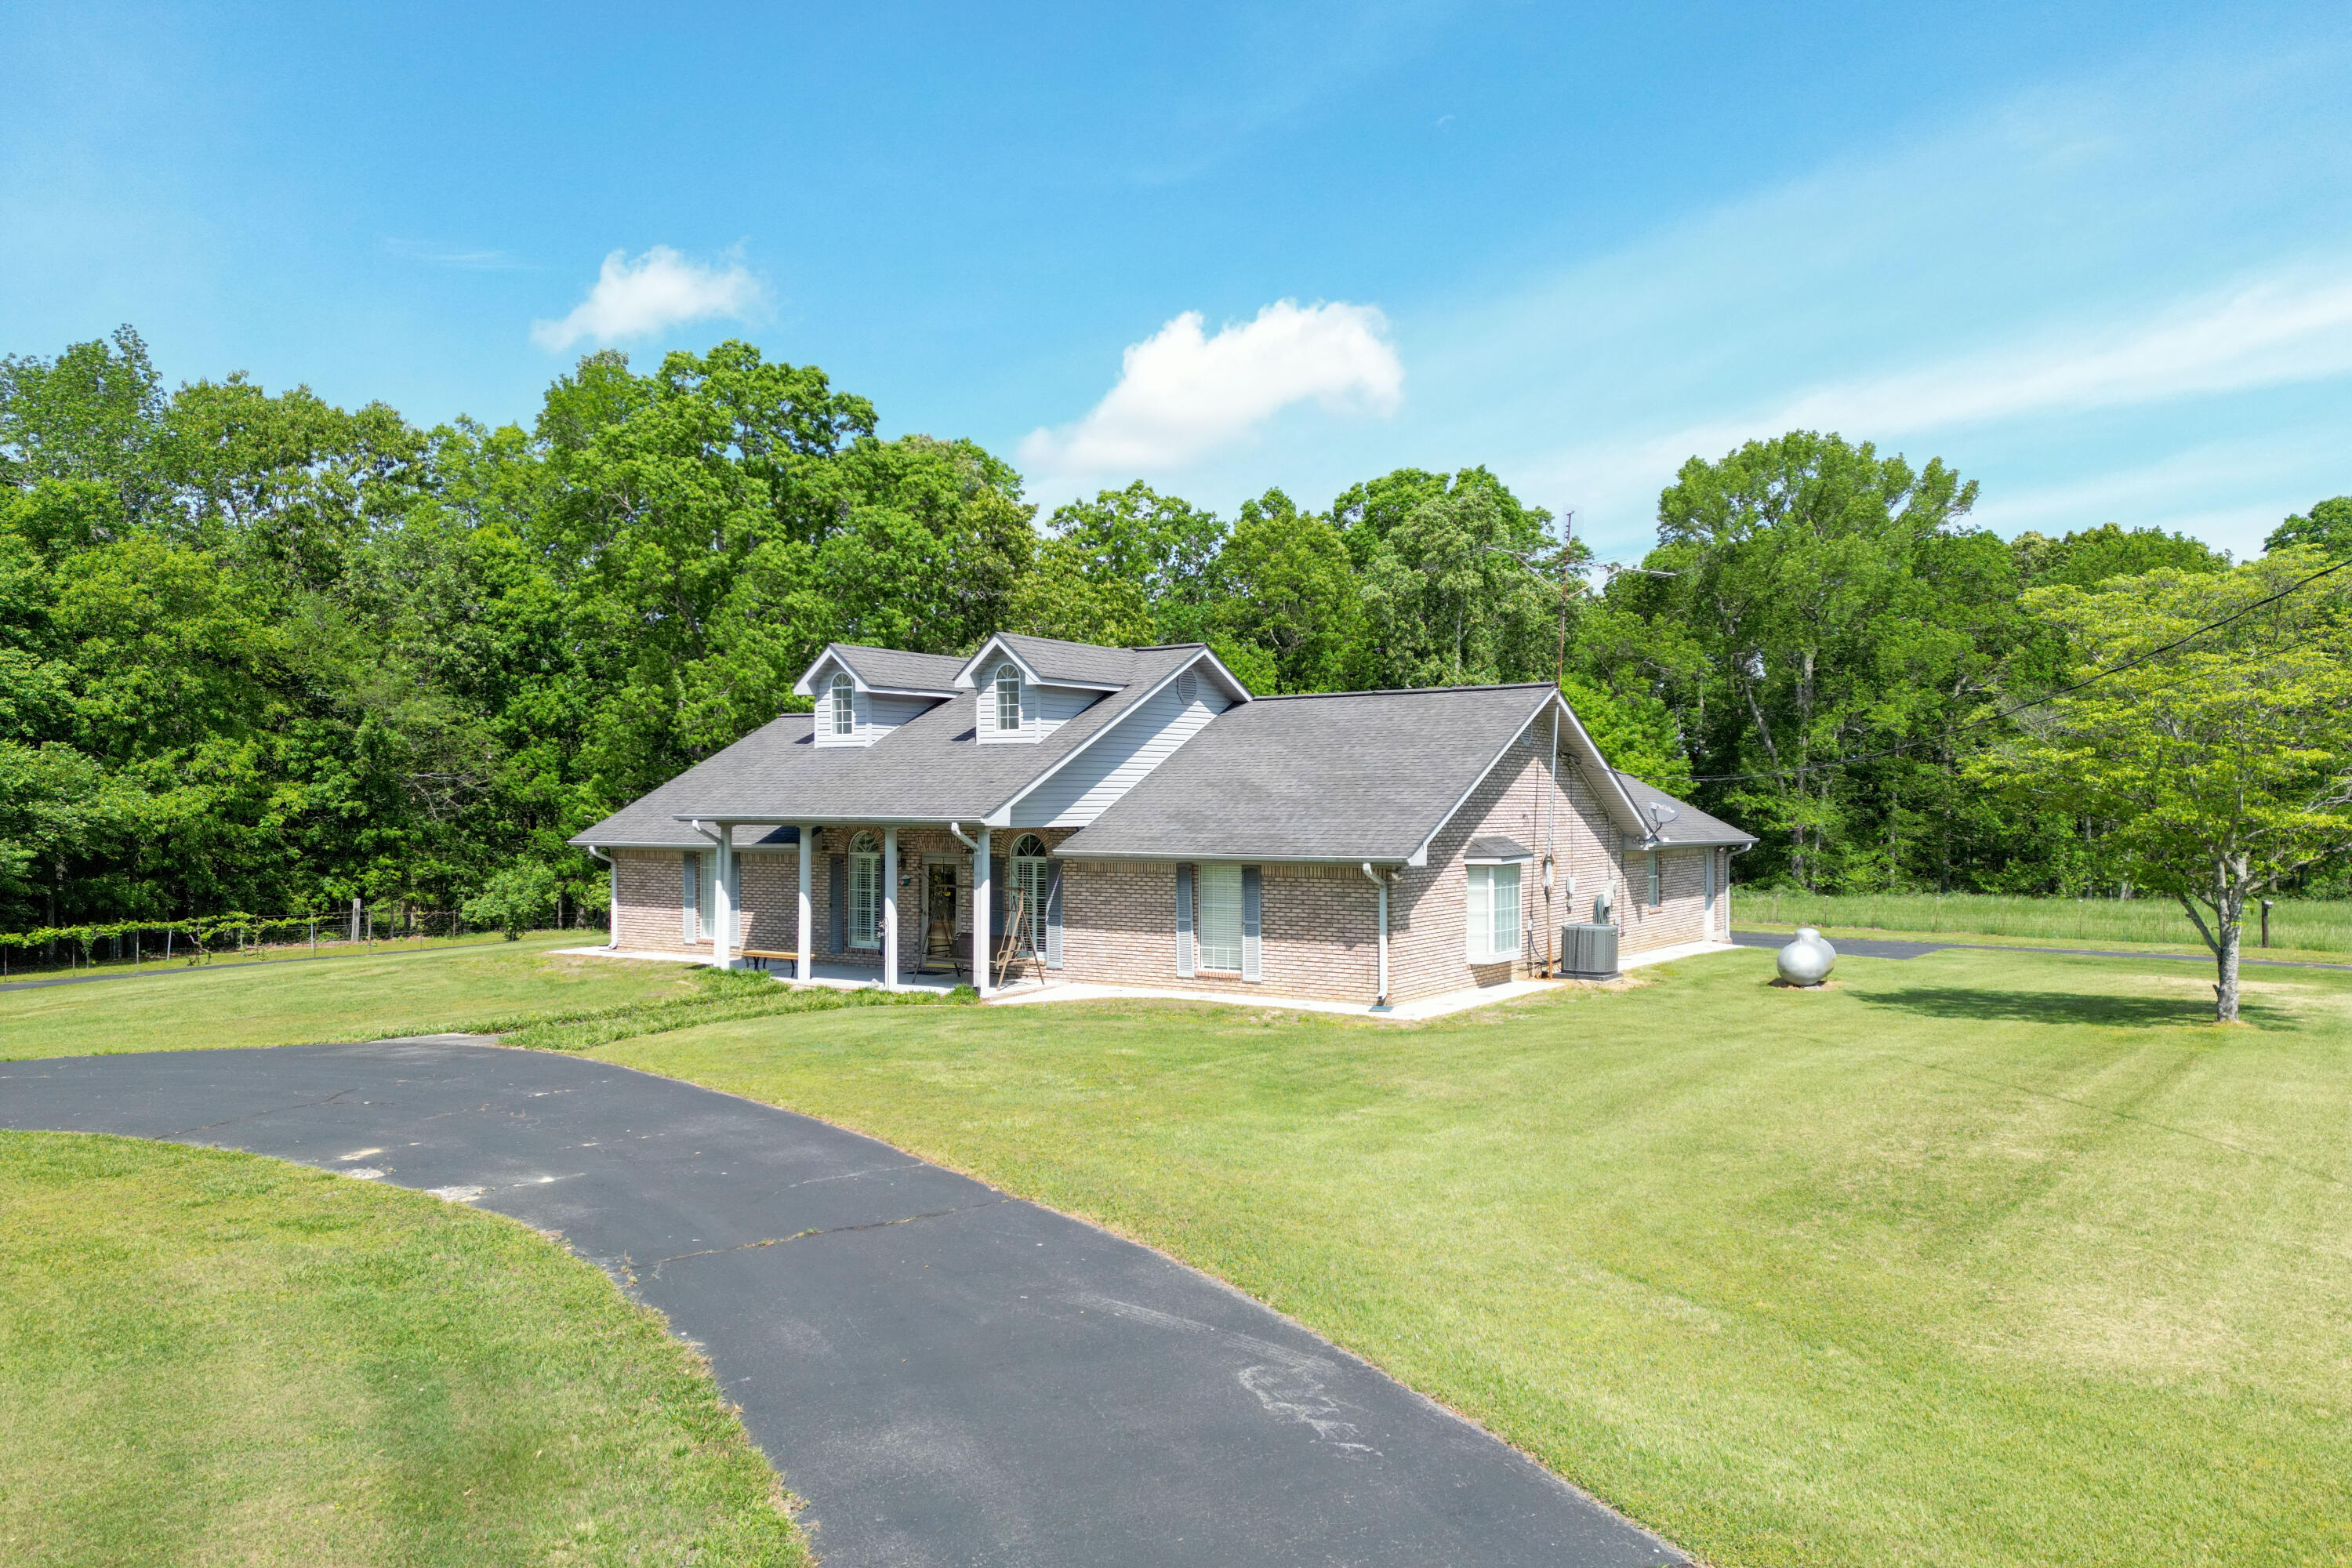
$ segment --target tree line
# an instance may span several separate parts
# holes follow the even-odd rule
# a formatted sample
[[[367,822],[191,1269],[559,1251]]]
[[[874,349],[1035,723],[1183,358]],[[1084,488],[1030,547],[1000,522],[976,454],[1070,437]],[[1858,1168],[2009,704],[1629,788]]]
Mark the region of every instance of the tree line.
[[[1596,574],[1587,550],[1482,467],[1445,475],[1404,468],[1350,486],[1318,511],[1271,489],[1227,519],[1139,483],[1037,516],[1014,469],[971,440],[880,436],[871,402],[736,341],[638,373],[619,353],[591,354],[550,386],[533,425],[415,426],[382,403],[345,411],[299,387],[273,395],[240,374],[165,389],[136,332],[0,362],[0,928],[319,909],[356,897],[448,910],[518,864],[581,905],[602,903],[601,870],[564,838],[790,708],[792,682],[829,640],[961,654],[999,628],[1115,643],[1205,641],[1255,690],[1295,691],[1549,679],[1563,663],[1570,699],[1617,763],[1765,836],[1741,875],[1822,889],[2110,890],[2114,825],[2056,806],[2022,808],[1974,765],[2000,728],[1971,723],[1992,700],[2057,679],[2074,646],[2036,593],[2151,573],[2224,574],[2231,563],[2190,537],[2112,525],[2006,542],[1966,523],[1977,487],[1936,460],[1920,468],[1834,436],[1798,432],[1685,466],[1660,497],[1658,544],[1634,570]],[[2336,499],[2283,524],[2274,546],[2352,552],[2352,500]]]

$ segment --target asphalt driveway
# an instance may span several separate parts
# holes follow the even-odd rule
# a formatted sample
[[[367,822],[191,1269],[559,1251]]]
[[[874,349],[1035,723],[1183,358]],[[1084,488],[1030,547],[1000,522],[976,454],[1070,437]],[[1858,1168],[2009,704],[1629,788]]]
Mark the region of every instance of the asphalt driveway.
[[[0,1127],[111,1132],[236,1148],[434,1190],[560,1233],[705,1350],[758,1441],[804,1499],[826,1568],[929,1565],[1118,1568],[1150,1564],[1635,1567],[1685,1560],[1509,1448],[1297,1325],[1165,1257],[866,1139],[790,1112],[591,1060],[445,1039],[27,1060],[0,1065]]]

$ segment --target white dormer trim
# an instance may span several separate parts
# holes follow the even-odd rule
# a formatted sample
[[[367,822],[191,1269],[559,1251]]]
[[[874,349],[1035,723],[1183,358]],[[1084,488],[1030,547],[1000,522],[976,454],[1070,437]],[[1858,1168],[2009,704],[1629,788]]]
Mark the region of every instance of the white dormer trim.
[[[1214,674],[1237,706],[1254,700],[1246,687],[1205,647],[1146,689],[1118,716],[1087,736],[982,819],[989,827],[1012,826],[1012,814],[1018,805],[1070,765],[1108,734],[1119,729],[1162,690],[1186,675],[1204,667]]]
[[[861,693],[948,700],[959,694],[955,689],[884,686],[869,683],[842,649],[843,645],[829,643],[791,689],[797,695],[813,698],[820,693],[819,677],[830,665],[848,675]]]
[[[1010,658],[1031,686],[1051,686],[1112,693],[1125,689],[1122,683],[1106,683],[1063,679],[1047,680],[999,633],[985,641],[959,671],[953,683],[960,691],[971,691],[982,684],[982,675],[992,679],[998,662]]]

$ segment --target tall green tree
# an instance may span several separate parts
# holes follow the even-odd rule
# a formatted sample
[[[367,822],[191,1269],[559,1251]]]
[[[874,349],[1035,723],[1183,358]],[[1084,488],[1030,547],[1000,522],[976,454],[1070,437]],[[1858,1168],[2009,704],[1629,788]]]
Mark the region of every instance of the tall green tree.
[[[2217,963],[2216,1018],[2238,1019],[2242,921],[2249,900],[2352,846],[2352,597],[2340,578],[2294,586],[2323,561],[2317,550],[2292,546],[2225,574],[2193,574],[2168,567],[2137,578],[2110,580],[2092,591],[2063,585],[2030,592],[2027,607],[2063,628],[2070,642],[2069,690],[2017,716],[2017,736],[1978,759],[1981,776],[2022,800],[2114,822],[2102,851],[2144,889],[2178,899],[2211,949]],[[2194,633],[2188,647],[2156,658],[2147,657]]]
[[[1300,513],[1287,495],[1276,489],[1244,503],[1220,560],[1222,628],[1233,641],[1264,650],[1269,661],[1276,692],[1312,692],[1342,689],[1355,683],[1351,665],[1360,649],[1363,622],[1362,594],[1341,533],[1326,517]]]
[[[1860,774],[1841,759],[1906,745],[1971,697],[1989,672],[1980,622],[2013,601],[2014,588],[1990,541],[1956,542],[1954,531],[1978,492],[1937,459],[1922,469],[1833,436],[1801,431],[1745,446],[1717,462],[1692,458],[1660,499],[1659,547],[1610,587],[1588,637],[1593,662],[1618,682],[1639,673],[1676,712],[1708,784],[1703,802],[1769,835],[1764,865],[1811,889],[1895,880],[1906,828],[1885,797],[1904,783],[1902,768]]]
[[[2352,496],[2339,496],[2315,503],[2307,515],[2291,515],[2265,541],[2265,551],[2278,551],[2298,546],[2312,546],[2332,560],[2352,555]]]
[[[1368,684],[1389,687],[1476,684],[1551,678],[1556,661],[1560,574],[1583,558],[1580,542],[1564,548],[1549,532],[1550,513],[1524,504],[1489,471],[1480,467],[1446,478],[1407,469],[1353,487],[1335,500],[1332,516],[1360,572],[1363,645],[1352,664]]]

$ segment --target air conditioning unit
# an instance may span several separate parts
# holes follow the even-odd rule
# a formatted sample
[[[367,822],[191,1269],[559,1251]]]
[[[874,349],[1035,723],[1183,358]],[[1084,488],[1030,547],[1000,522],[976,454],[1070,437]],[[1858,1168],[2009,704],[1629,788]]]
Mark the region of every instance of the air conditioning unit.
[[[1607,980],[1618,977],[1619,928],[1612,924],[1564,924],[1560,930],[1560,976],[1586,980]]]

